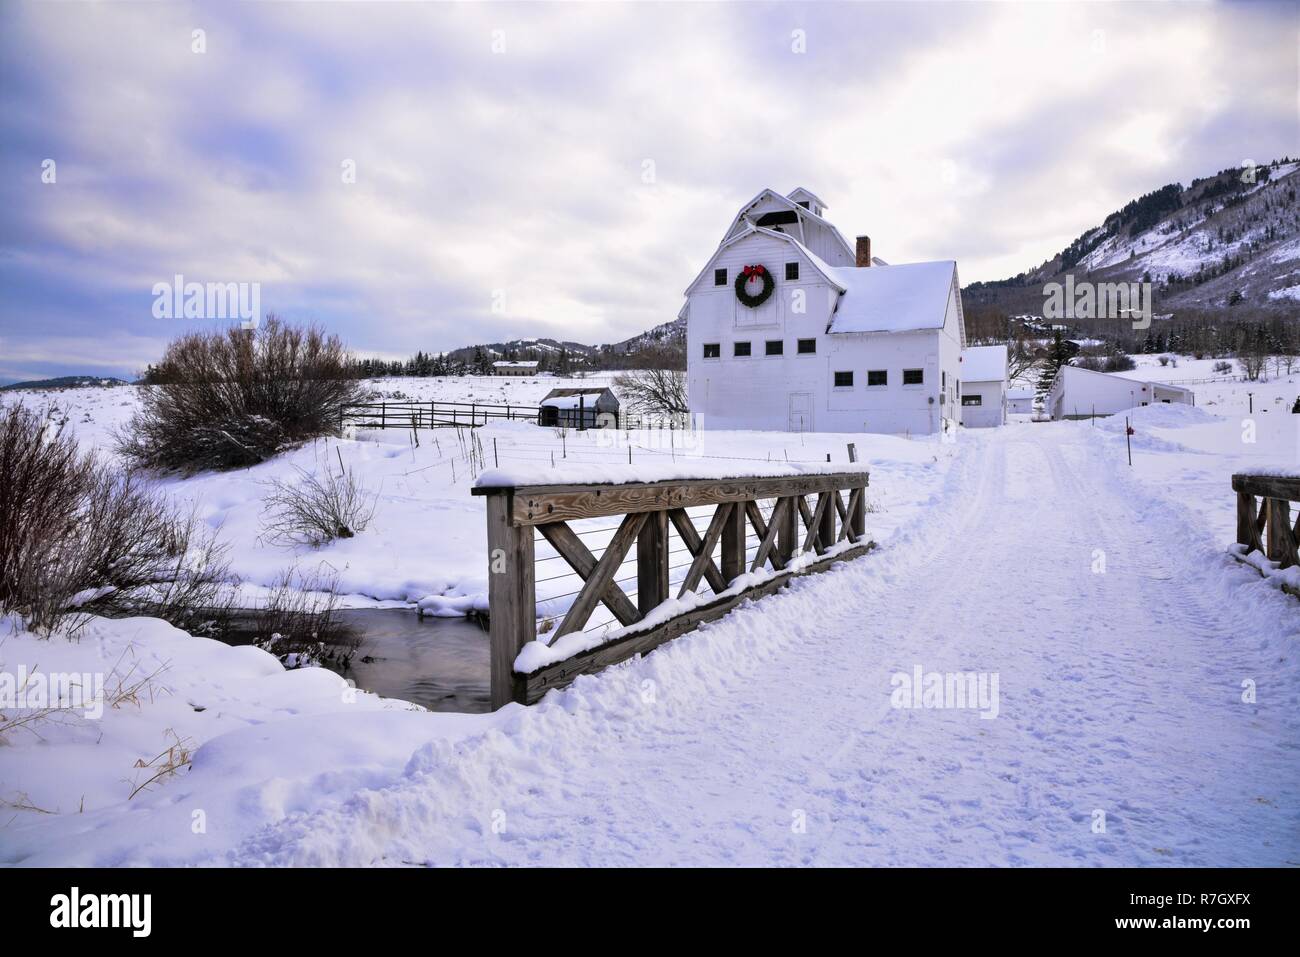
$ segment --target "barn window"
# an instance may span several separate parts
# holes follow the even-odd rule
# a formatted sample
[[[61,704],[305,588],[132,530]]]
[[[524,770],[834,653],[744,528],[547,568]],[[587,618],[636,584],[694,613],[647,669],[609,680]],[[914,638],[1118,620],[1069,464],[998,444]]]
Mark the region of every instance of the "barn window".
[[[867,386],[875,386],[879,387],[888,385],[888,379],[887,370],[868,370]]]
[[[961,398],[961,406],[982,406],[982,396],[978,394],[971,395],[969,394]]]
[[[708,359],[715,359],[720,358],[720,343],[703,343],[703,358]]]
[[[816,354],[816,338],[808,339],[797,339],[797,354]]]
[[[779,356],[783,355],[784,348],[784,344],[783,340],[768,340],[765,344],[765,354],[768,356]]]
[[[799,277],[799,262],[790,262],[785,264],[785,279],[788,281],[797,281]]]
[[[838,371],[834,373],[834,388],[852,388],[853,384],[853,371]]]
[[[903,385],[918,385],[923,384],[924,380],[922,369],[903,369]]]
[[[717,268],[715,271],[714,278],[715,286],[725,286],[727,283],[727,270],[724,268]]]
[[[736,341],[733,347],[733,355],[736,357],[747,357],[751,356],[751,343],[748,341]]]

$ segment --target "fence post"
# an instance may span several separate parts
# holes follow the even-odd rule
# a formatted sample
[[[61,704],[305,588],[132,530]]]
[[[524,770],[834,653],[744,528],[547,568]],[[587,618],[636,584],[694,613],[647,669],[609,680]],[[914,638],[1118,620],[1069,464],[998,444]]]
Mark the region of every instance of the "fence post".
[[[777,543],[777,553],[783,567],[789,566],[800,544],[798,539],[799,515],[798,504],[799,500],[797,496],[788,496],[781,499],[787,503],[778,528]]]
[[[650,514],[642,527],[637,540],[638,610],[643,617],[669,597],[669,558],[668,511],[657,511]]]
[[[866,485],[856,490],[859,492],[854,507],[850,513],[850,536],[856,542],[861,541],[865,536],[866,492]]]
[[[721,575],[728,585],[745,572],[746,542],[746,518],[744,502],[735,502],[723,526],[721,541]]]
[[[486,496],[488,543],[489,622],[491,675],[490,682],[491,708],[495,710],[512,701],[523,701],[523,683],[514,678],[513,662],[526,643],[536,638],[536,610],[533,527],[512,524],[513,489],[494,490]]]
[[[1290,513],[1290,504],[1286,499],[1266,498],[1268,512],[1267,523],[1267,556],[1270,560],[1279,562],[1282,567],[1288,567],[1292,562],[1290,543],[1291,536]]]
[[[836,526],[837,508],[833,500],[837,493],[832,490],[821,494],[828,496],[831,500],[823,512],[818,533],[822,543],[827,549],[836,544]]]
[[[381,404],[381,429],[386,429],[386,401]]]
[[[1237,492],[1237,542],[1244,547],[1247,554],[1255,549],[1255,525],[1257,518],[1254,494],[1246,492]]]

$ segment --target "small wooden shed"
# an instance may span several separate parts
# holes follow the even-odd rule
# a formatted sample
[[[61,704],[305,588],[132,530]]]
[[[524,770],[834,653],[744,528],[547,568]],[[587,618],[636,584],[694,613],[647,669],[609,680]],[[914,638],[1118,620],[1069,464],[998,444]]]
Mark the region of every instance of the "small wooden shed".
[[[559,388],[551,390],[539,403],[538,425],[545,426],[575,428],[617,428],[620,404],[613,392],[607,387],[591,387],[587,388]]]

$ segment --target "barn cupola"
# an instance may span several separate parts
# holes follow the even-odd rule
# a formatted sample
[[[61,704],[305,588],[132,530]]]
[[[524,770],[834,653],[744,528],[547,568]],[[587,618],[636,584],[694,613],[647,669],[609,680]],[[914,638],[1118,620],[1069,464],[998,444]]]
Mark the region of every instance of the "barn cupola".
[[[821,217],[825,215],[826,205],[821,199],[806,189],[801,187],[788,194],[787,198],[793,202],[807,209],[815,215]]]

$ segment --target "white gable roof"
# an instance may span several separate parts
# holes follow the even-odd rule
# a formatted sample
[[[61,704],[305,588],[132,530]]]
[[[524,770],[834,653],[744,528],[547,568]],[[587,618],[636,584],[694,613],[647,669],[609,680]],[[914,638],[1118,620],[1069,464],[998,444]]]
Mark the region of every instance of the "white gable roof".
[[[835,270],[814,254],[790,234],[748,224],[742,231],[721,243],[716,251],[686,289],[686,295],[690,295],[692,289],[707,275],[711,273],[714,261],[722,250],[753,235],[761,235],[793,245],[812,267],[819,272],[829,283],[841,292],[846,288],[831,275]]]
[[[866,267],[826,267],[835,283],[844,290],[828,329],[830,333],[903,332],[943,328],[945,322],[948,302],[956,276],[955,261],[942,261]]]
[[[796,203],[809,200],[820,206],[823,210],[827,208],[827,204],[820,197],[803,187],[799,187],[787,194],[787,198]]]
[[[961,382],[982,382],[1005,381],[1007,370],[1007,347],[1003,345],[970,347],[962,351]]]

